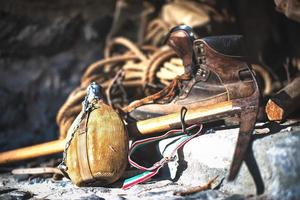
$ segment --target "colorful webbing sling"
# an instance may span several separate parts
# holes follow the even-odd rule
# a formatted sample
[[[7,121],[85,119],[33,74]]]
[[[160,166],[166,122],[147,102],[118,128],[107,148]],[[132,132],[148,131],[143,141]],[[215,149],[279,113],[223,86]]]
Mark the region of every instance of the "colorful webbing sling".
[[[185,129],[185,127],[183,124],[183,129],[177,129],[171,130],[167,132],[163,135],[140,140],[134,142],[130,148],[129,150],[128,159],[129,163],[134,167],[143,171],[145,171],[143,173],[135,176],[131,178],[125,180],[122,189],[128,189],[133,186],[140,183],[144,182],[148,180],[159,172],[160,169],[167,163],[175,158],[175,153],[176,155],[177,150],[183,146],[192,139],[200,135],[201,135],[202,125],[203,124],[194,124]],[[163,157],[160,161],[156,162],[153,166],[147,168],[138,164],[134,161],[131,159],[131,155],[137,150],[143,146],[150,143],[164,139],[165,139],[172,136],[177,136],[184,133],[186,133],[176,141],[177,144],[174,149],[169,156]],[[191,132],[196,128],[198,128],[198,130],[194,133]]]

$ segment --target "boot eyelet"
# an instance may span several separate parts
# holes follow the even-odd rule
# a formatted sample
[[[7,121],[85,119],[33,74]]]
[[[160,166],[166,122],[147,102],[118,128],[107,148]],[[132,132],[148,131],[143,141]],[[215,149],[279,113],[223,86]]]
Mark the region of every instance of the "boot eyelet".
[[[200,49],[200,53],[203,54],[205,52],[203,47],[201,48]]]

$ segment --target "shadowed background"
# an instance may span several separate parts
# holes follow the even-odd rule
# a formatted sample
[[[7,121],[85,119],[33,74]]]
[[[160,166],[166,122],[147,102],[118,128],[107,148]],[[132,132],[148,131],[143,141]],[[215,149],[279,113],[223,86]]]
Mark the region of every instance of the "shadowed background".
[[[0,151],[2,151],[56,139],[59,133],[55,120],[56,113],[71,91],[79,84],[80,78],[85,68],[90,64],[102,58],[103,49],[106,37],[110,30],[113,19],[115,1],[79,0],[50,1],[42,0],[38,1],[20,0],[2,1],[0,3],[0,128]],[[246,39],[250,60],[268,65],[281,80],[285,80],[286,76],[282,66],[287,57],[299,57],[300,51],[299,41],[300,27],[298,23],[287,19],[285,16],[275,11],[275,3],[271,0],[263,1],[259,0],[237,1],[225,1],[217,2],[216,9],[221,10],[227,9],[234,19],[232,23],[213,23],[204,29],[197,30],[201,36],[227,34],[243,34]],[[139,15],[144,3],[140,1],[129,1],[130,8],[115,35],[121,35],[137,41],[137,35]],[[158,10],[165,1],[150,1]]]

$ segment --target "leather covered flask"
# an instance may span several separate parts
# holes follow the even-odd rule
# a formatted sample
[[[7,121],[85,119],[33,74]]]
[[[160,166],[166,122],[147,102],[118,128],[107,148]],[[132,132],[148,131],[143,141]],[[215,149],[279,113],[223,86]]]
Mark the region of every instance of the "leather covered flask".
[[[67,136],[63,160],[59,167],[71,180],[75,184],[78,186],[103,186],[117,181],[123,173],[127,165],[128,141],[128,137],[125,126],[118,113],[113,110],[113,108],[104,103],[101,93],[101,87],[95,83],[92,83],[87,90],[87,95],[83,103],[82,110],[74,121],[69,130]]]

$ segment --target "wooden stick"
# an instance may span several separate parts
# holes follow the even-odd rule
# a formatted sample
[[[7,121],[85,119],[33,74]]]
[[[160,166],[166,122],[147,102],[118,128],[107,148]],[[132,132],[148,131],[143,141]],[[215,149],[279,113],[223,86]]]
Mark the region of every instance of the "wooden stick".
[[[290,114],[295,111],[300,107],[300,102],[299,104],[300,98],[300,76],[298,76],[290,83],[271,98],[268,102],[265,109],[268,119],[272,121],[280,121],[284,119]]]
[[[0,153],[0,164],[5,164],[22,160],[34,158],[53,154],[63,152],[65,144],[65,140],[57,140],[41,144]],[[167,131],[171,129],[178,128],[181,126],[180,116],[180,112],[176,113],[158,117],[149,119],[141,121],[127,125],[128,132],[132,136],[145,135]],[[190,124],[198,123],[199,122],[204,123],[230,115],[236,114],[240,108],[233,107],[232,101],[224,102],[210,106],[202,107],[195,109],[191,109],[187,111],[185,118],[185,123],[189,125]]]
[[[138,123],[129,124],[127,127],[129,133],[134,135],[138,134],[139,135],[145,135],[162,132],[162,131],[166,131],[171,129],[178,128],[181,126],[180,116],[180,112],[176,113],[158,117],[149,119],[136,122]],[[205,123],[219,119],[223,117],[235,114],[240,110],[240,108],[234,107],[231,101],[226,101],[228,102],[224,102],[217,104],[213,105],[204,107],[200,107],[196,109],[191,109],[187,111],[185,118],[185,123],[189,125],[196,123]]]
[[[199,192],[211,189],[212,187],[212,183],[219,177],[217,176],[216,176],[207,183],[205,185],[201,185],[196,187],[191,188],[185,191],[178,191],[174,192],[174,195],[181,196],[185,196],[193,194]]]
[[[22,148],[5,152],[1,153],[0,154],[0,164],[5,164],[9,163],[23,160],[27,159],[36,158],[42,156],[44,156],[63,152],[65,145],[65,140],[55,140],[53,141],[36,145]]]
[[[63,174],[60,169],[59,169],[55,167],[38,167],[36,168],[20,168],[12,170],[11,173],[16,175],[29,174],[52,174],[54,173],[59,174]]]

